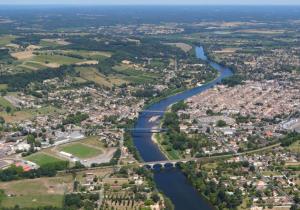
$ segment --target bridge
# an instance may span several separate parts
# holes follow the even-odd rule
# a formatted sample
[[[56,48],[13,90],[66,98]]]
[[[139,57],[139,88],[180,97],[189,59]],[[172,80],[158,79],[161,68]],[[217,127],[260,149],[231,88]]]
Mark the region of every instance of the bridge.
[[[99,129],[97,130],[104,131],[117,131],[119,132],[124,131],[128,131],[132,133],[158,133],[165,132],[169,129],[163,128],[112,128],[110,129]]]
[[[188,158],[190,159],[185,159],[171,160],[167,160],[157,161],[149,162],[139,163],[140,168],[141,167],[145,167],[150,169],[154,169],[156,165],[157,166],[162,168],[173,167],[177,167],[175,166],[181,163],[194,162],[196,162],[200,160],[199,158]]]
[[[159,113],[157,114],[165,113],[165,111],[159,110],[146,110],[138,112],[141,113]]]
[[[133,133],[158,133],[165,132],[168,130],[164,128],[133,128],[131,129],[126,129],[124,130],[129,131]]]

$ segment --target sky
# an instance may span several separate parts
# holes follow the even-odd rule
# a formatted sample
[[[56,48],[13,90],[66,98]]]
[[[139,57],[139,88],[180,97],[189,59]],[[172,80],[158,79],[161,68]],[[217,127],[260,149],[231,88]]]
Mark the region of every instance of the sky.
[[[300,5],[300,0],[0,0],[0,4],[20,4],[24,5],[29,4],[68,4],[72,5],[76,4],[91,5],[97,4],[98,5],[190,5],[188,4],[195,5],[197,4],[202,5]]]

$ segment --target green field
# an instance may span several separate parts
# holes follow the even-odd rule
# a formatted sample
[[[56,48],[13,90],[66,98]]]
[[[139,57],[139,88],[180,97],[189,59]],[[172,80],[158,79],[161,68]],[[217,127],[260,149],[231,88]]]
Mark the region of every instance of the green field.
[[[58,55],[46,54],[42,54],[40,55],[34,56],[32,59],[32,61],[37,62],[42,64],[53,63],[63,65],[67,65],[74,64],[79,62],[84,61],[84,60],[76,58],[66,56]]]
[[[104,144],[99,140],[99,136],[89,136],[85,138],[86,139],[81,140],[82,143],[87,144],[90,146],[97,148],[103,148],[104,146]]]
[[[118,76],[124,80],[138,84],[152,83],[153,82],[157,80],[157,78],[159,78],[161,77],[157,74],[146,72],[145,72],[141,70],[136,70],[128,66],[124,65],[113,66],[114,71],[117,73],[117,77]]]
[[[63,160],[57,158],[53,156],[48,155],[43,153],[36,153],[34,154],[29,156],[25,158],[27,160],[35,163],[39,165],[40,166],[41,166],[51,163],[55,163],[63,161]]]
[[[69,50],[65,51],[61,51],[64,53],[68,55],[78,55],[83,57],[87,59],[94,60],[99,60],[104,59],[110,57],[111,57],[112,54],[110,52],[96,51],[77,50]]]
[[[45,206],[62,207],[63,203],[63,195],[47,194],[40,194],[36,195],[26,194],[28,195],[23,195],[12,197],[5,197],[2,202],[1,205],[3,207],[14,207],[17,205],[22,208],[35,208],[43,206]]]
[[[40,46],[45,47],[50,47],[55,48],[63,46],[63,45],[58,43],[58,42],[47,40],[41,40],[39,44]]]
[[[7,107],[11,107],[13,109],[14,108],[12,104],[4,98],[2,97],[0,97],[0,106],[6,108]]]
[[[79,72],[81,78],[88,81],[91,81],[99,85],[102,85],[108,87],[112,87],[112,85],[108,79],[102,74],[99,73],[96,68],[90,67],[76,67],[76,71]]]
[[[94,83],[102,86],[111,87],[114,85],[118,85],[126,83],[127,81],[117,77],[116,78],[108,77],[98,72],[96,68],[90,67],[76,67],[76,71],[79,72],[81,78],[88,81],[94,82]]]
[[[0,92],[2,90],[6,90],[8,87],[8,85],[6,84],[0,84]]]
[[[19,66],[32,70],[34,70],[46,68],[46,66],[38,62],[30,61],[26,61],[21,65]]]
[[[11,43],[11,41],[13,41],[16,37],[17,36],[9,35],[3,35],[5,36],[0,36],[0,47],[2,47],[6,45]]]
[[[300,140],[298,141],[297,141],[292,144],[288,147],[289,150],[293,152],[298,153],[300,152]]]
[[[15,111],[14,109],[12,113],[6,113],[5,110],[1,112],[0,111],[0,116],[4,117],[5,121],[8,122],[15,122],[24,120],[31,119],[36,116],[43,115],[50,115],[54,113],[64,113],[64,110],[62,109],[58,109],[54,107],[50,106],[46,106],[48,107],[44,107],[32,109],[24,109],[20,111]]]
[[[6,196],[1,203],[1,207],[13,207],[18,204],[22,208],[26,207],[31,208],[43,206],[49,206],[62,207],[63,203],[63,199],[64,193],[72,189],[73,185],[73,179],[71,175],[70,176],[52,177],[46,177],[34,179],[29,179],[19,180],[7,182],[0,182],[0,189],[3,189],[6,195],[15,195],[11,197]]]
[[[102,151],[99,149],[94,148],[90,146],[80,143],[71,143],[73,144],[68,144],[60,147],[60,151],[61,150],[65,152],[69,153],[75,156],[75,157],[82,158],[91,158],[96,156],[102,154]]]

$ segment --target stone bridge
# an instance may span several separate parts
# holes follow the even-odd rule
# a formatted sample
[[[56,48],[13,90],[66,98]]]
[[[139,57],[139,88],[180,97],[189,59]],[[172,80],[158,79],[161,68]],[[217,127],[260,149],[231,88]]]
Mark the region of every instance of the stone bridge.
[[[156,167],[164,168],[169,167],[176,167],[177,164],[191,162],[196,162],[200,159],[196,158],[191,158],[189,159],[184,159],[172,160],[168,160],[158,161],[148,162],[140,163],[139,166],[141,167],[145,167],[150,169],[154,169]]]

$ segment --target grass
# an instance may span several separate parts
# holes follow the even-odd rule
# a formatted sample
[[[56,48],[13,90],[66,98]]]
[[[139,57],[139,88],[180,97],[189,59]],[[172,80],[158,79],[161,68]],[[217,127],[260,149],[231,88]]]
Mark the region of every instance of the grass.
[[[291,152],[298,153],[300,152],[300,140],[298,141],[297,141],[290,145],[288,148]]]
[[[80,74],[80,77],[84,79],[84,80],[91,81],[99,85],[102,85],[108,87],[112,87],[112,83],[103,75],[98,72],[97,69],[96,69],[92,67],[76,67],[76,72],[77,70]]]
[[[12,104],[3,97],[0,97],[0,106],[6,108],[6,107],[10,107],[12,110],[14,108]]]
[[[179,155],[178,151],[174,150],[173,148],[169,149],[170,147],[170,145],[164,145],[162,144],[163,140],[163,136],[159,134],[155,134],[152,138],[154,138],[158,145],[161,151],[166,155],[168,159],[175,160],[180,159],[182,158],[180,154]]]
[[[71,57],[59,55],[42,54],[40,55],[34,56],[31,60],[42,64],[53,63],[61,65],[68,65],[77,63],[83,61],[82,59],[79,59]]]
[[[98,72],[96,68],[90,67],[76,67],[76,71],[80,73],[80,77],[85,80],[93,82],[99,85],[111,88],[114,85],[119,85],[128,82],[118,77],[107,77],[104,75]]]
[[[104,59],[110,57],[111,57],[112,54],[110,52],[98,51],[93,51],[77,50],[79,51],[73,50],[70,50],[66,51],[62,51],[67,54],[79,55],[87,59],[95,60],[99,60]]]
[[[0,112],[0,116],[4,117],[5,121],[8,122],[16,122],[31,119],[36,116],[43,115],[50,115],[54,113],[62,113],[65,111],[62,109],[58,109],[54,107],[50,106],[46,106],[48,107],[44,107],[36,109],[25,109],[20,111],[12,112],[13,113]]]
[[[1,206],[6,207],[14,207],[17,205],[22,208],[35,208],[45,206],[62,207],[63,203],[63,195],[47,194],[42,194],[36,195],[26,194],[28,195],[23,195],[12,197],[7,197],[2,201]]]
[[[80,77],[74,77],[72,78],[74,83],[79,84],[83,84],[87,82],[88,81]]]
[[[42,107],[37,109],[29,109],[25,111],[33,116],[43,115],[47,115],[55,113],[64,113],[65,111],[66,110],[56,108],[52,106],[44,106],[46,107]]]
[[[213,162],[211,163],[207,163],[202,166],[206,171],[214,170],[218,167],[218,163],[217,162]]]
[[[0,112],[0,116],[2,116],[5,120],[5,121],[9,123],[14,122],[16,122],[24,120],[31,119],[32,117],[33,116],[29,113],[25,111],[17,111],[19,112],[8,113],[4,112]]]
[[[82,158],[91,158],[101,154],[102,152],[101,150],[85,144],[79,143],[72,143],[60,147],[60,150],[71,154],[75,156],[75,157]]]
[[[13,41],[16,37],[17,36],[9,35],[3,35],[5,36],[0,36],[0,47],[6,46],[6,45],[11,43],[11,41]]]
[[[157,80],[157,78],[159,78],[161,77],[157,74],[146,72],[145,72],[141,70],[136,70],[127,65],[125,65],[121,64],[123,65],[118,65],[113,67],[114,71],[116,72],[119,77],[125,80],[129,81],[133,83],[140,84],[151,83]]]
[[[20,66],[34,70],[36,70],[46,68],[46,66],[40,63],[32,61],[27,61],[25,62]]]
[[[25,158],[27,160],[35,163],[39,165],[40,166],[42,166],[50,163],[54,163],[61,162],[62,160],[55,157],[41,152],[42,153],[36,153]]]
[[[83,143],[89,145],[96,148],[103,148],[104,146],[102,142],[100,141],[98,136],[90,136],[80,141]]]
[[[267,176],[276,176],[281,175],[281,173],[274,171],[262,171],[262,175]]]
[[[62,46],[62,45],[57,43],[53,41],[41,40],[39,44],[40,46],[45,47],[55,47],[53,48],[58,47]]]
[[[3,90],[7,90],[8,86],[7,84],[0,84],[0,91]]]

